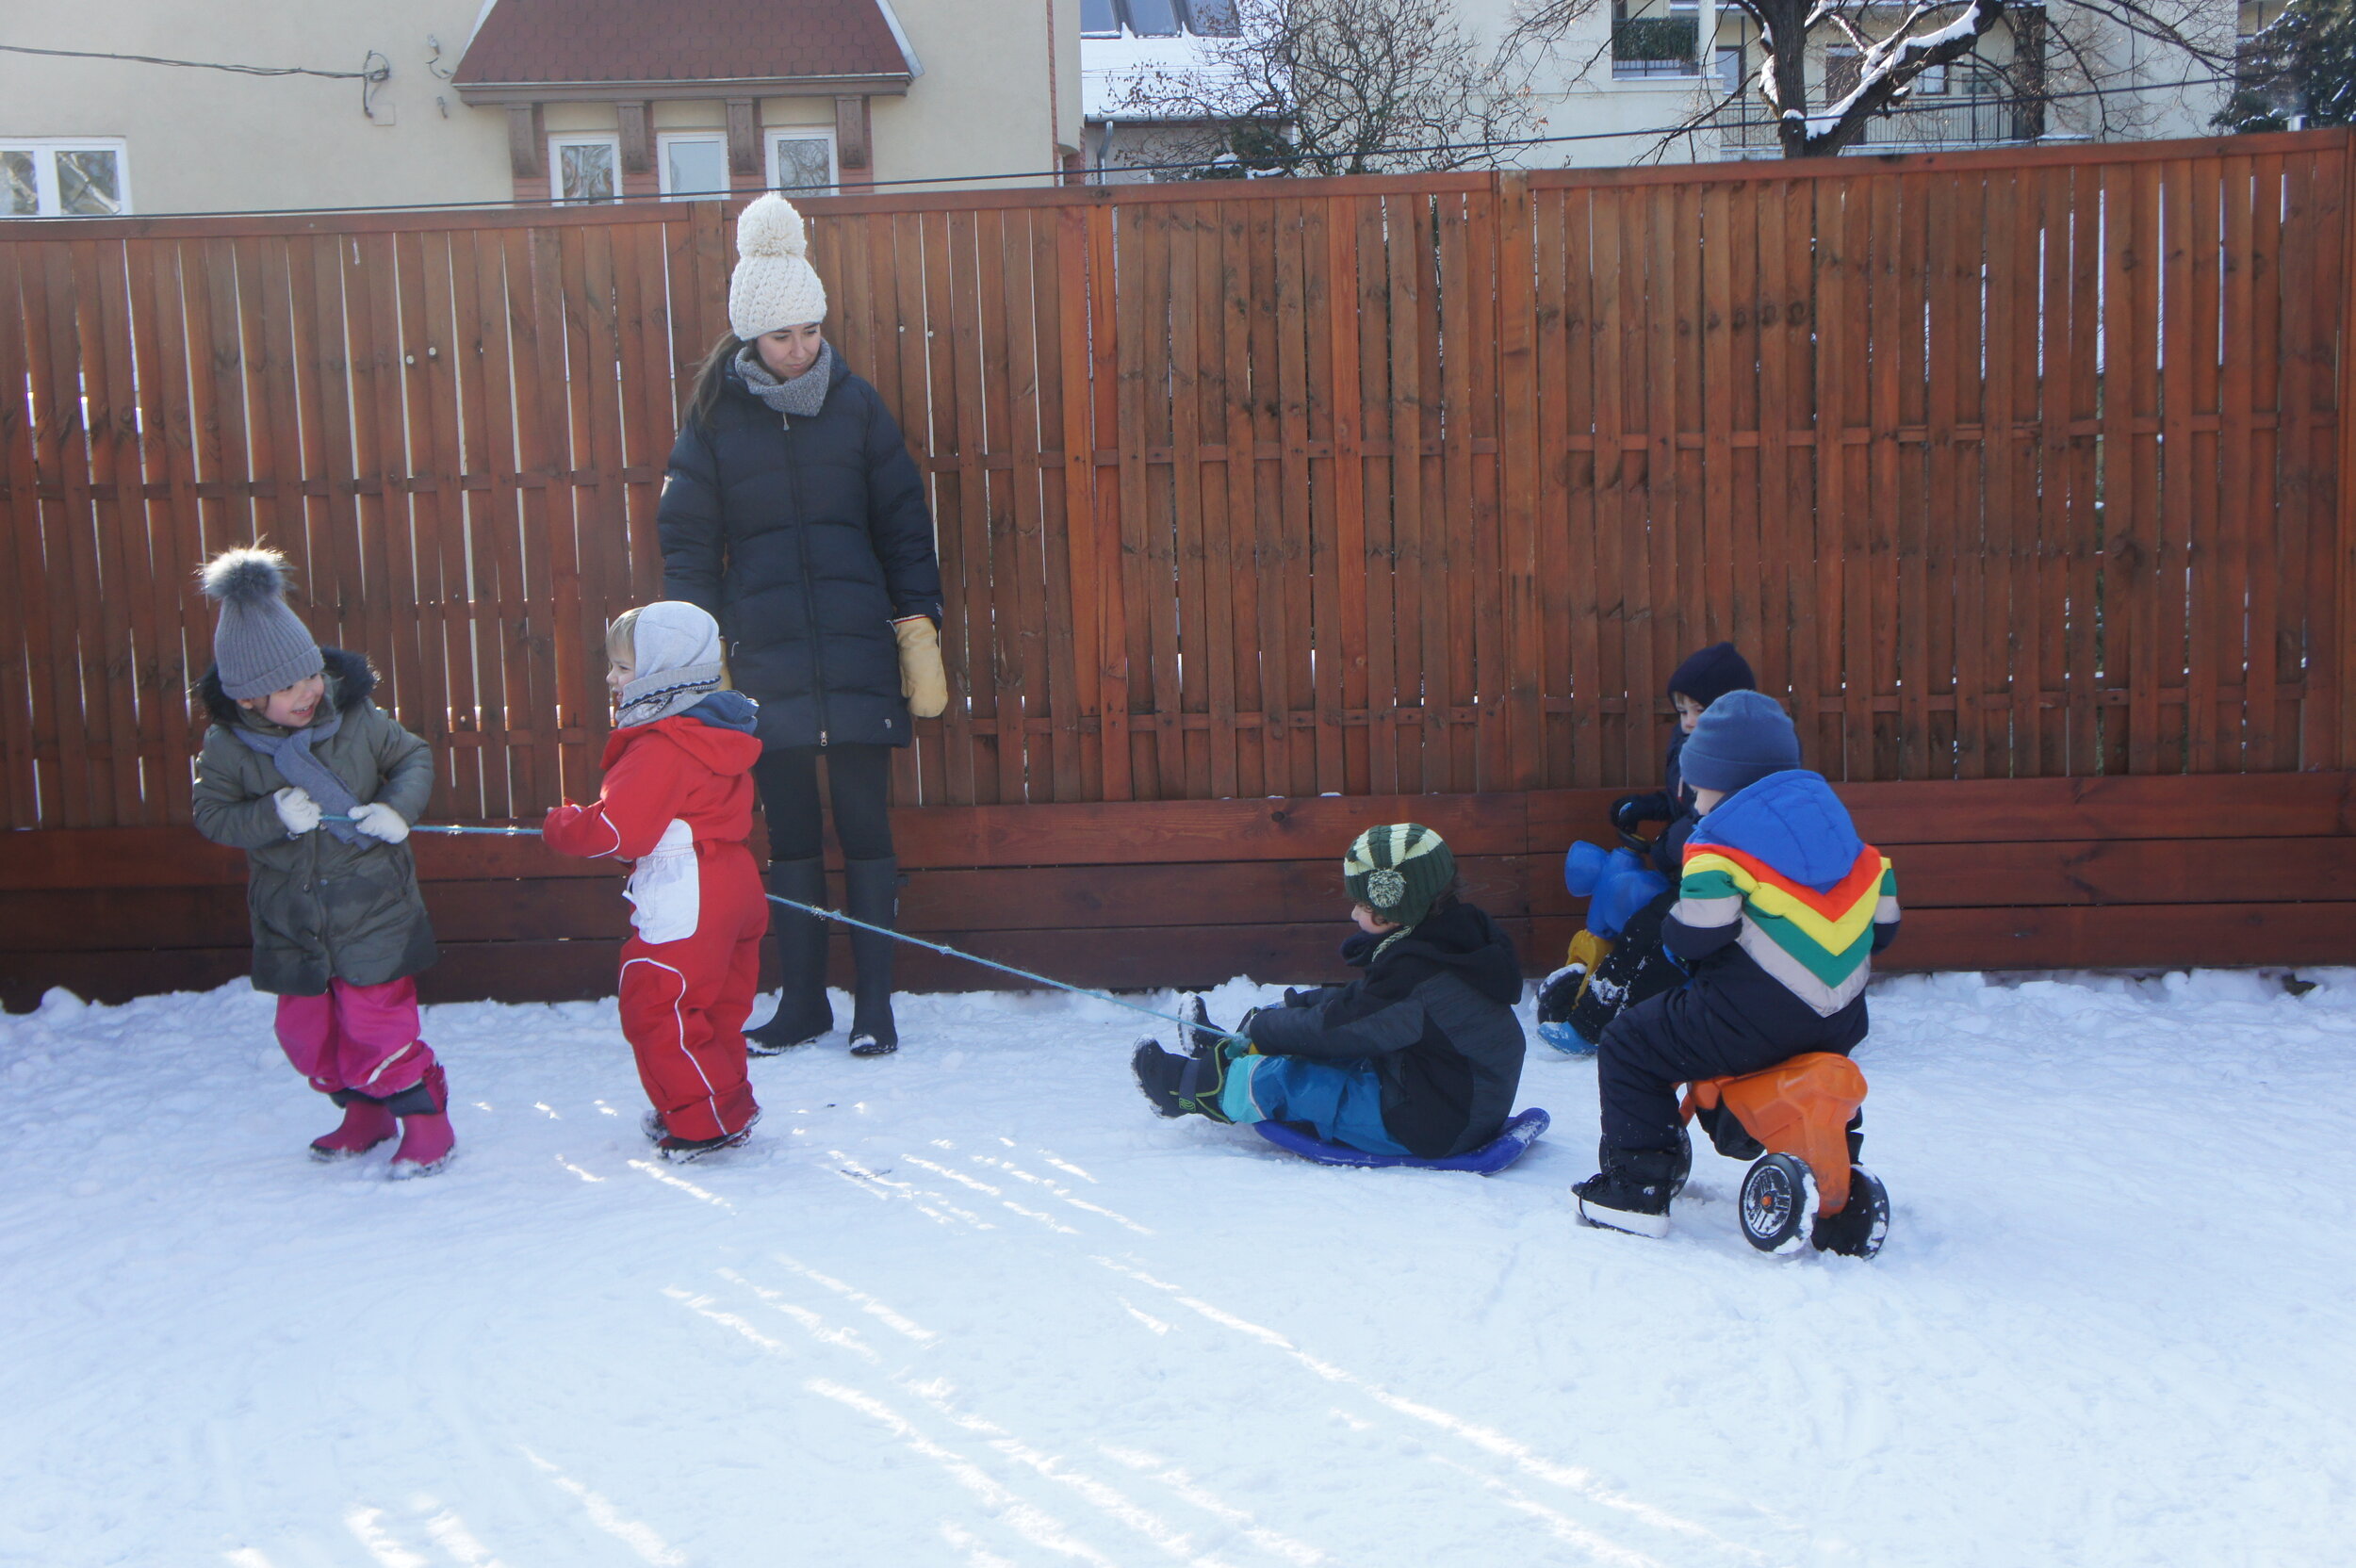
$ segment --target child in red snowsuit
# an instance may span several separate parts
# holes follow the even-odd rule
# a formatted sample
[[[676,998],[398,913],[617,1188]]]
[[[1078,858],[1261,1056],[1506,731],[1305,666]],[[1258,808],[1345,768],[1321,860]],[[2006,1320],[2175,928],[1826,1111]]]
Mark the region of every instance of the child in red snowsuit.
[[[663,600],[622,614],[608,630],[609,683],[616,696],[615,726],[602,758],[606,776],[597,803],[555,807],[543,824],[545,841],[559,852],[592,858],[610,856],[637,862],[627,890],[634,933],[621,949],[620,1018],[655,1113],[646,1125],[664,1159],[688,1160],[744,1141],[759,1113],[747,1079],[744,1026],[755,996],[768,903],[747,843],[755,792],[749,774],[763,748],[753,733],[756,704],[726,689],[718,625],[692,604]]]

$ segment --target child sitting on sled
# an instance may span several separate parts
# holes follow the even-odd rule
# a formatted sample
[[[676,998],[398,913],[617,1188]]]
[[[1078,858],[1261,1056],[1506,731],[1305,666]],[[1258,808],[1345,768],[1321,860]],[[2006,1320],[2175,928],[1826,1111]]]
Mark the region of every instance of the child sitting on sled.
[[[563,854],[636,861],[627,890],[634,931],[621,951],[619,1017],[654,1110],[645,1128],[665,1160],[691,1160],[744,1141],[759,1113],[747,1078],[744,1025],[753,1003],[769,906],[748,845],[755,792],[749,772],[761,754],[752,700],[725,686],[721,639],[714,618],[694,604],[665,600],[624,612],[608,629],[609,686],[615,695],[614,726],[602,758],[605,776],[596,803],[552,808],[542,827],[546,844]]]
[[[1804,1052],[1848,1054],[1866,1037],[1870,959],[1894,937],[1900,916],[1890,862],[1858,837],[1848,812],[1821,775],[1800,768],[1797,734],[1779,704],[1760,694],[1736,691],[1711,703],[1686,742],[1681,761],[1701,818],[1686,843],[1677,901],[1661,924],[1661,939],[1692,978],[1627,1009],[1604,1031],[1598,1055],[1602,1170],[1574,1187],[1584,1222],[1646,1235],[1665,1234],[1669,1209],[1690,1168],[1691,1152],[1674,1092],[1677,1084],[1760,1071]],[[1725,1152],[1748,1152],[1750,1140],[1738,1122],[1710,1117],[1704,1125]]]
[[[1151,1038],[1139,1041],[1132,1063],[1141,1088],[1156,1111],[1167,1118],[1194,1114],[1223,1123],[1279,1121],[1308,1129],[1320,1139],[1369,1153],[1437,1159],[1466,1153],[1495,1139],[1513,1109],[1524,1058],[1525,1039],[1513,1008],[1523,989],[1520,967],[1510,939],[1483,910],[1461,899],[1453,856],[1439,835],[1417,824],[1396,824],[1367,829],[1350,846],[1342,870],[1359,931],[1343,944],[1343,959],[1365,975],[1345,985],[1287,993],[1284,1005],[1254,1009],[1231,1035],[1198,1026],[1191,1056],[1166,1053]]]

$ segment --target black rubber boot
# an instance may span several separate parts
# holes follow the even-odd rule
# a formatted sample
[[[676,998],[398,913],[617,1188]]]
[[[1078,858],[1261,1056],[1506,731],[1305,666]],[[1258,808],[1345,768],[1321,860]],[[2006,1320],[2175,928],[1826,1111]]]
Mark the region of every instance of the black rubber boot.
[[[1683,1182],[1683,1168],[1690,1167],[1690,1151],[1603,1151],[1603,1170],[1574,1186],[1579,1220],[1584,1224],[1655,1238],[1667,1235],[1670,1206]]]
[[[811,1042],[835,1026],[826,987],[827,921],[773,902],[770,906],[770,930],[778,955],[782,984],[778,1006],[769,1021],[746,1033],[747,1053],[769,1057]],[[770,862],[768,889],[779,896],[816,906],[826,906],[826,887],[823,858]]]
[[[896,1052],[898,1043],[892,1004],[894,939],[852,925],[848,930],[856,968],[855,1010],[849,1048],[854,1055],[875,1056]],[[898,870],[895,857],[845,861],[846,890],[844,912],[856,920],[888,929],[896,928]]]
[[[1199,1055],[1184,1055],[1164,1051],[1151,1037],[1137,1040],[1133,1053],[1132,1068],[1141,1091],[1159,1115],[1171,1118],[1196,1114],[1221,1123],[1232,1122],[1219,1104],[1222,1092],[1233,1064],[1228,1051],[1217,1046]]]

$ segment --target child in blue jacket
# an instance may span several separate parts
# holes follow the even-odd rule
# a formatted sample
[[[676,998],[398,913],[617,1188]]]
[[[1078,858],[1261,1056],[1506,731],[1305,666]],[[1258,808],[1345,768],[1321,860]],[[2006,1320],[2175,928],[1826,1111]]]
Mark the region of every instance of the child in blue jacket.
[[[1797,733],[1779,705],[1761,694],[1735,691],[1706,710],[1683,748],[1683,775],[1694,788],[1700,819],[1685,845],[1677,901],[1661,923],[1662,940],[1692,978],[1621,1013],[1604,1033],[1598,1054],[1602,1170],[1575,1187],[1582,1221],[1641,1234],[1664,1235],[1670,1204],[1685,1179],[1692,1156],[1674,1094],[1677,1084],[1763,1070],[1803,1052],[1850,1053],[1866,1036],[1870,959],[1894,938],[1900,916],[1890,862],[1860,839],[1845,808],[1821,775],[1800,768]]]

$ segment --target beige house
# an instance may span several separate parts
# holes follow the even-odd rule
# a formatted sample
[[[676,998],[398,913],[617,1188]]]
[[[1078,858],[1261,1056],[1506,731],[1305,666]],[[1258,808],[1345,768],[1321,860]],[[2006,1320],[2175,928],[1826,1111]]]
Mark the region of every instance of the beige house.
[[[695,195],[772,188],[833,191],[894,181],[1042,185],[1072,157],[1081,137],[1077,0],[82,0],[72,6],[25,7],[0,37],[0,217],[250,211]]]

